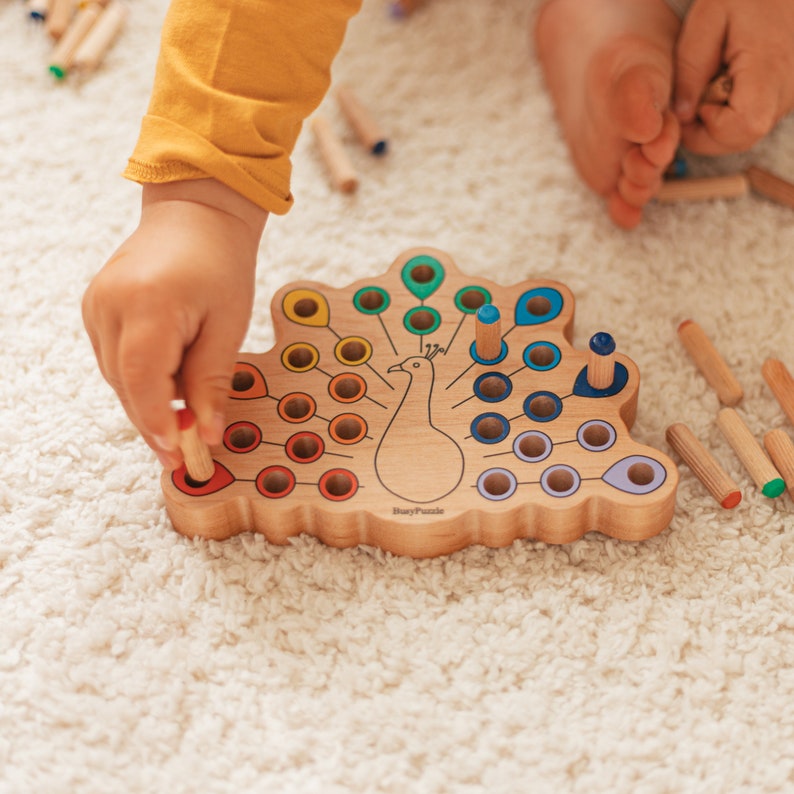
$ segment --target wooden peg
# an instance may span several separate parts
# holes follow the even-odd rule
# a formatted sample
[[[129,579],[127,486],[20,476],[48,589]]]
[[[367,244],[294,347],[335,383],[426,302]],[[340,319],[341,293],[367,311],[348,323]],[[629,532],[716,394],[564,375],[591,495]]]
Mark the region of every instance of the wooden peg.
[[[794,499],[794,444],[788,434],[781,429],[776,429],[767,432],[764,437],[764,445],[775,466],[785,481],[789,493]]]
[[[763,377],[789,420],[794,424],[794,379],[784,363],[778,359],[770,358],[764,362],[761,369]]]
[[[491,361],[498,359],[500,355],[502,346],[501,331],[501,317],[498,308],[491,304],[485,304],[477,310],[475,322],[475,350],[478,357],[484,360]]]
[[[678,335],[683,345],[708,383],[716,392],[720,402],[727,406],[735,406],[743,399],[743,390],[727,364],[702,329],[695,321],[685,320],[678,326]]]
[[[416,10],[424,4],[426,0],[393,0],[391,7],[391,12],[394,17],[403,17],[411,15]]]
[[[785,180],[766,170],[756,166],[751,166],[746,172],[750,187],[755,192],[777,203],[794,208],[794,184]]]
[[[327,118],[317,114],[312,119],[311,126],[322,156],[329,170],[335,187],[343,193],[352,193],[358,188],[358,176],[340,140],[334,132]]]
[[[335,91],[336,98],[344,115],[361,143],[368,151],[375,155],[380,156],[386,154],[388,147],[388,141],[380,126],[352,89],[345,85],[341,85]]]
[[[732,408],[727,407],[720,410],[717,417],[717,425],[753,480],[765,496],[773,498],[780,496],[786,488],[785,483],[764,451],[738,413]]]
[[[180,432],[180,446],[184,459],[187,472],[190,478],[197,483],[205,483],[212,479],[215,472],[215,465],[207,445],[199,436],[195,415],[190,408],[182,408],[177,413]]]
[[[748,177],[743,173],[736,173],[723,176],[665,180],[662,185],[656,199],[661,203],[668,203],[717,199],[734,198],[746,195],[749,189]]]
[[[729,99],[733,88],[733,78],[726,73],[722,72],[709,83],[705,90],[701,99],[701,104],[706,104],[725,105],[729,103]]]
[[[111,0],[105,7],[95,24],[89,31],[78,47],[74,57],[73,68],[85,72],[89,72],[96,69],[124,26],[129,13],[128,6],[119,0]]]
[[[615,351],[616,347],[614,339],[609,333],[600,332],[593,335],[589,342],[587,377],[588,384],[594,389],[602,390],[610,387],[614,380],[615,358]]]
[[[51,55],[49,70],[56,78],[62,79],[73,64],[76,53],[80,45],[97,21],[103,9],[99,3],[92,2],[80,8],[77,12],[67,30],[59,40]]]
[[[739,504],[742,498],[742,494],[735,482],[724,470],[713,456],[684,423],[674,423],[667,428],[666,437],[669,444],[688,466],[710,493],[719,503],[723,508],[730,509]]]
[[[76,9],[76,4],[75,0],[51,0],[48,4],[45,20],[45,28],[47,33],[53,40],[58,41],[69,27]]]

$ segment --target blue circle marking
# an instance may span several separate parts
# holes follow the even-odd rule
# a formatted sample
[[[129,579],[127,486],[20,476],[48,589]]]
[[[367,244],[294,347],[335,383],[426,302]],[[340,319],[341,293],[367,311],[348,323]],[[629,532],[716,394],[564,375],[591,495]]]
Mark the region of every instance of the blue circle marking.
[[[509,377],[499,372],[486,372],[478,377],[475,381],[473,387],[474,393],[480,400],[493,403],[500,402],[509,397],[512,391],[512,383]]]
[[[475,417],[470,426],[471,433],[474,438],[481,443],[488,444],[495,444],[500,442],[506,438],[510,431],[510,424],[508,420],[500,414],[493,412],[486,412]]]
[[[524,402],[523,406],[525,415],[532,420],[539,422],[548,422],[552,421],[558,417],[562,411],[562,400],[555,394],[548,391],[539,391],[528,395]]]
[[[500,354],[494,359],[485,359],[476,354],[476,341],[472,342],[470,349],[470,355],[474,361],[480,364],[490,365],[498,363],[505,359],[508,349],[506,342],[502,339]]]
[[[540,287],[524,292],[517,302],[515,308],[515,324],[524,326],[537,325],[551,321],[561,313],[564,303],[561,293],[555,289],[548,287]]]

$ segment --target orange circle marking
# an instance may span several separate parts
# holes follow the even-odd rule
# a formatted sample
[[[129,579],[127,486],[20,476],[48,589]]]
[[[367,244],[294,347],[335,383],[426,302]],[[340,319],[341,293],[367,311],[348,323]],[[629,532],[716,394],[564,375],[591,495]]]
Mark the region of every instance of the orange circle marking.
[[[337,416],[332,419],[329,426],[329,432],[332,438],[339,443],[348,445],[357,443],[365,437],[367,432],[367,425],[365,420],[361,417],[352,413],[345,413]]]
[[[331,469],[323,474],[318,484],[320,492],[324,497],[332,501],[343,501],[354,496],[358,488],[358,481],[355,475],[350,471],[343,469]]]

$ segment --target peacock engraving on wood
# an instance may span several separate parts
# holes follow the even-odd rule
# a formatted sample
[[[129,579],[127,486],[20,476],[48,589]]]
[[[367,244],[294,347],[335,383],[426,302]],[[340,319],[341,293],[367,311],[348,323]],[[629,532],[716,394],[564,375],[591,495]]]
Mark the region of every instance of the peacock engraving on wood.
[[[208,482],[193,482],[184,469],[163,473],[162,485],[174,528],[185,534],[221,539],[243,531],[258,531],[277,544],[305,531],[334,546],[373,545],[395,553],[423,556],[441,555],[477,543],[499,548],[521,537],[566,544],[593,530],[625,540],[640,540],[661,532],[672,519],[678,477],[674,464],[659,451],[633,441],[629,432],[637,410],[639,375],[635,364],[622,353],[612,354],[605,381],[594,388],[595,365],[586,352],[572,347],[574,298],[564,285],[544,278],[508,286],[464,275],[446,253],[430,248],[406,250],[383,274],[340,288],[307,281],[286,285],[272,299],[275,346],[263,354],[240,353],[230,390],[223,446],[211,450],[216,472]],[[504,324],[489,326],[490,346],[479,343],[485,315]]]

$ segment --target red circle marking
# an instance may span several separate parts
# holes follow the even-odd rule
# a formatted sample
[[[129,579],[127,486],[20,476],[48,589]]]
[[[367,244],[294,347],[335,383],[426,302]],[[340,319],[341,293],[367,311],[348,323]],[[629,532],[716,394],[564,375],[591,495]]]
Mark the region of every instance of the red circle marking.
[[[298,463],[310,463],[315,461],[321,457],[324,451],[324,443],[321,437],[315,433],[309,432],[299,432],[290,437],[287,441],[285,447],[286,453],[290,459]]]
[[[296,482],[295,476],[291,470],[283,466],[274,465],[263,469],[256,478],[256,486],[259,493],[268,498],[276,499],[285,497],[294,489]]]
[[[257,447],[262,441],[262,432],[258,426],[250,422],[240,421],[229,425],[224,433],[223,442],[226,448],[236,453],[246,453],[251,451]],[[241,444],[241,440],[247,441],[247,443]]]
[[[339,468],[326,471],[320,478],[318,485],[321,495],[332,501],[343,501],[348,499],[355,495],[359,484],[355,475],[351,471]]]

